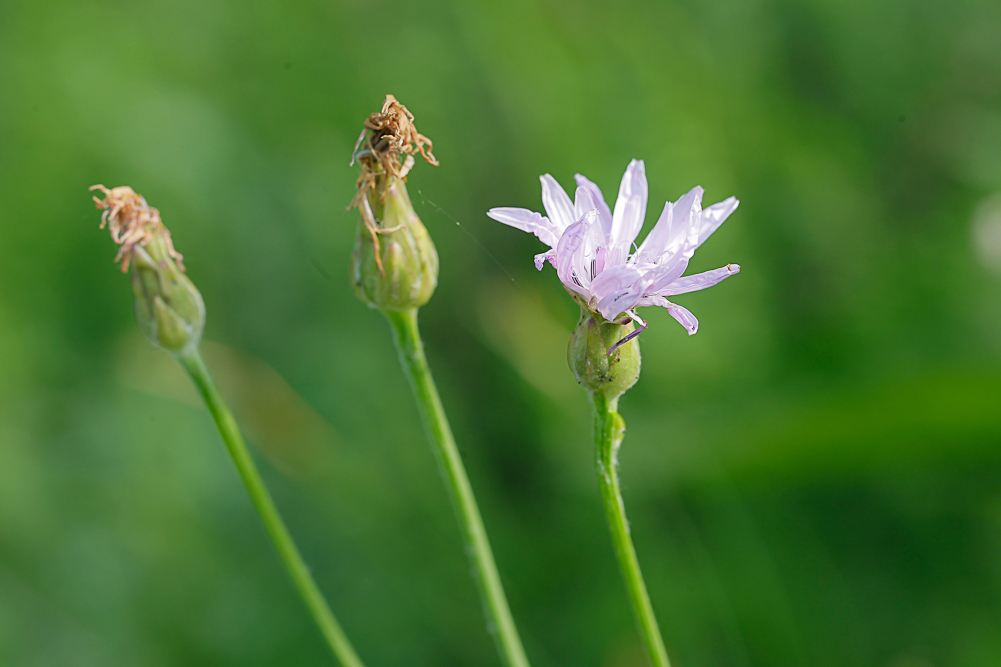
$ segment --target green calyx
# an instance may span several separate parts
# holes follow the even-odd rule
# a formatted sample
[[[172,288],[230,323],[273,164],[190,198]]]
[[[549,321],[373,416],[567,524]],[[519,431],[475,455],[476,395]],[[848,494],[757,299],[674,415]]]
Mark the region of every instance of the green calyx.
[[[180,353],[197,345],[201,337],[205,320],[205,307],[200,293],[190,280],[180,269],[170,254],[163,237],[157,236],[144,246],[138,245],[131,249],[131,278],[137,323],[145,336],[155,344],[175,353]]]
[[[370,306],[384,310],[399,311],[422,306],[430,299],[437,285],[438,257],[434,244],[421,221],[415,212],[402,179],[391,175],[379,178],[377,186],[368,190],[359,203],[361,218],[351,263],[352,284],[358,297]]]
[[[630,319],[624,324],[606,320],[599,314],[581,304],[581,314],[568,345],[568,363],[578,383],[594,394],[600,394],[609,400],[615,400],[635,384],[639,377],[641,362],[638,339],[633,339],[616,346],[633,331],[634,325]]]

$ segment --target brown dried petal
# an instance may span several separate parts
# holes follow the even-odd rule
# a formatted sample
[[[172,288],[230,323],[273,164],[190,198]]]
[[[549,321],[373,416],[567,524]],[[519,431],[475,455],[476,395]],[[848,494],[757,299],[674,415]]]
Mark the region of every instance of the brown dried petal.
[[[98,209],[103,211],[100,228],[108,227],[112,239],[121,246],[115,261],[122,261],[122,272],[127,272],[134,246],[144,246],[158,236],[163,238],[169,254],[177,263],[178,267],[183,271],[183,256],[174,249],[169,232],[163,224],[158,210],[149,206],[143,197],[127,186],[121,186],[111,189],[99,184],[91,187],[90,191],[99,190],[106,196],[103,200],[94,195],[93,199]]]

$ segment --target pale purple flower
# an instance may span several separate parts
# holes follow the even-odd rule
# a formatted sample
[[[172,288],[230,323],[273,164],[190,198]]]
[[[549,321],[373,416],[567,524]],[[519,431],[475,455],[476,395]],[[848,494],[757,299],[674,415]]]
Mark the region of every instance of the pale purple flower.
[[[592,309],[609,321],[625,315],[646,327],[634,309],[645,306],[662,306],[693,335],[698,330],[698,320],[685,308],[668,300],[672,296],[708,288],[739,272],[740,267],[734,264],[682,278],[693,254],[739,205],[738,200],[732,197],[702,210],[703,189],[697,186],[675,202],[667,202],[657,223],[637,249],[634,242],[643,224],[647,203],[647,184],[643,160],[632,160],[623,176],[614,210],[610,210],[597,186],[580,174],[575,175],[577,186],[574,202],[550,174],[542,175],[542,200],[547,216],[523,208],[501,207],[488,210],[488,217],[533,234],[552,249],[535,257],[535,265],[540,270],[548,260],[556,269],[562,283]]]

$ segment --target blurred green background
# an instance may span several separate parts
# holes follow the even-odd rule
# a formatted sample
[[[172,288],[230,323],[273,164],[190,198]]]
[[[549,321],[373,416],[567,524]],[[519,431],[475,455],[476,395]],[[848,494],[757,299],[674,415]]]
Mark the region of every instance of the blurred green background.
[[[577,312],[551,269],[533,270],[538,240],[485,218],[490,206],[540,207],[538,175],[549,172],[568,187],[577,171],[597,182],[611,199],[630,158],[645,158],[651,188],[647,230],[664,203],[701,183],[708,204],[736,194],[742,206],[694,259],[692,272],[739,261],[744,272],[714,289],[678,298],[702,320],[692,338],[662,310],[647,309],[643,377],[620,405],[629,428],[620,463],[635,540],[670,652],[679,667],[1001,665],[1001,4],[993,0],[570,2],[555,0],[388,2],[95,2],[3,0],[0,7],[0,666],[331,665],[331,660],[273,553],[207,414],[172,359],[142,340],[133,321],[130,291],[86,187],[130,184],[160,210],[208,307],[206,356],[262,461],[266,477],[333,607],[369,666],[496,666],[455,523],[382,317],[353,298],[346,272],[358,214],[346,211],[357,173],[347,163],[362,122],[391,91],[413,111],[442,166],[416,165],[409,190],[442,255],[440,287],[421,317],[431,361],[485,517],[515,616],[534,666],[639,667],[645,664],[607,536],[593,469],[588,402],[565,366],[565,346]]]

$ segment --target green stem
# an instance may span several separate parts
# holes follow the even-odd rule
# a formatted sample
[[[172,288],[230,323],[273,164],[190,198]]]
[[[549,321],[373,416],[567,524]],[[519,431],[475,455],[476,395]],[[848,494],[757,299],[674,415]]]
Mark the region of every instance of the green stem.
[[[631,536],[617,475],[618,451],[623,439],[625,424],[620,415],[616,412],[618,399],[610,399],[598,392],[593,392],[592,399],[595,408],[594,427],[598,475],[607,519],[615,552],[634,612],[635,618],[651,662],[656,667],[670,667],[663,641],[642,575]]]
[[[425,356],[417,322],[417,309],[398,311],[383,311],[391,323],[401,363],[410,382],[429,437],[431,441],[446,485],[460,522],[489,625],[504,664],[508,667],[528,667],[528,662],[507,602],[480,514]]]
[[[224,402],[196,347],[178,354],[178,359],[187,371],[205,402],[215,422],[252,501],[290,576],[332,651],[343,667],[364,667],[312,577],[281,516],[254,462],[231,413]]]

